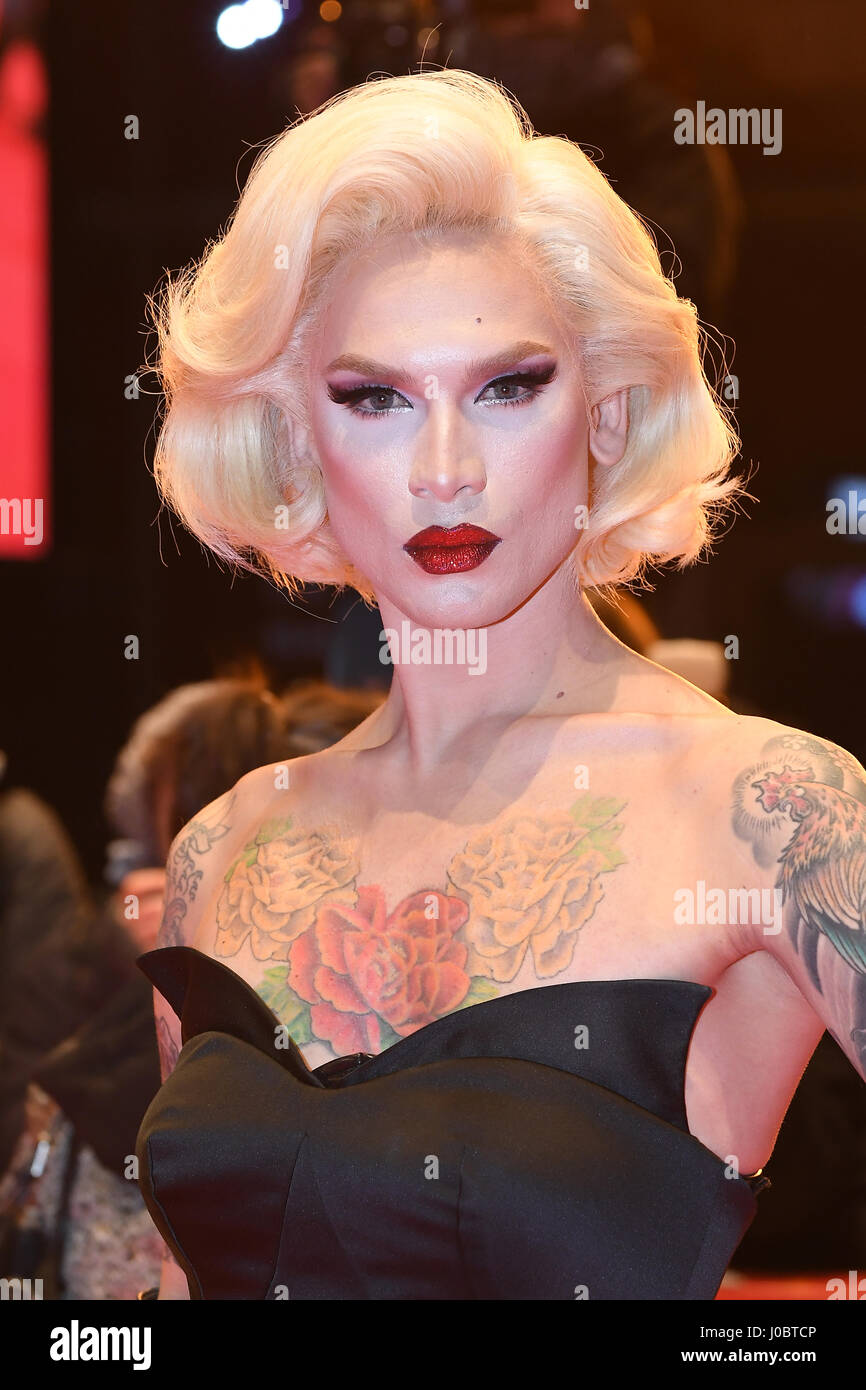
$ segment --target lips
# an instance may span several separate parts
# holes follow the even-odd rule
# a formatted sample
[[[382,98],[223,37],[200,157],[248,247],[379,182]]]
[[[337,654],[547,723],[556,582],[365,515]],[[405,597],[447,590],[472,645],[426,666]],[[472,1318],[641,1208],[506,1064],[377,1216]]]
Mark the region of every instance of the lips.
[[[454,573],[473,569],[483,562],[502,539],[481,528],[465,523],[452,528],[433,526],[425,528],[410,539],[403,548],[418,565],[428,573],[435,574]]]

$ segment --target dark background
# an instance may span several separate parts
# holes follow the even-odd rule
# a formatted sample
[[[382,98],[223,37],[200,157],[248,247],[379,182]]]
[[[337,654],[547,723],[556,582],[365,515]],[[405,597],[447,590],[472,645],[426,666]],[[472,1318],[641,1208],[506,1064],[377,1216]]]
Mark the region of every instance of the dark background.
[[[294,118],[292,64],[321,28],[312,4],[272,38],[239,52],[221,46],[213,28],[220,4],[156,0],[146,6],[79,0],[46,13],[38,32],[50,62],[51,110],[47,127],[52,175],[53,550],[47,557],[0,564],[5,653],[0,744],[9,755],[8,781],[31,786],[58,809],[92,875],[100,874],[106,832],[100,798],[111,764],[135,717],[175,685],[233,669],[251,649],[262,658],[275,683],[323,671],[339,681],[363,680],[376,669],[375,615],[347,642],[341,619],[366,612],[356,595],[312,588],[295,605],[261,579],[230,575],[159,506],[150,469],[157,402],[152,378],[142,377],[139,399],[125,399],[126,384],[152,349],[145,304],[164,272],[197,257],[225,224],[251,166],[256,147]],[[647,606],[668,637],[740,638],[732,691],[742,706],[835,740],[863,759],[864,627],[851,616],[855,593],[863,598],[865,538],[827,536],[825,504],[839,478],[864,472],[859,426],[861,321],[855,307],[863,245],[862,19],[855,6],[836,0],[694,5],[693,0],[655,0],[650,23],[637,5],[651,75],[670,95],[670,157],[675,106],[782,107],[784,148],[774,157],[753,146],[728,147],[743,209],[736,274],[722,303],[697,306],[725,338],[740,388],[737,415],[753,497],[710,561],[682,574],[659,575]],[[343,19],[365,38],[347,64],[399,74],[417,63],[411,40],[401,47],[383,7],[348,2]],[[603,171],[617,178],[617,140],[594,125],[590,102],[573,137],[603,152]],[[444,36],[429,60],[451,67],[449,29],[466,23],[465,5],[430,6]],[[678,243],[688,291],[701,281]],[[128,633],[140,637],[140,660],[123,658]],[[139,117],[140,139],[124,140],[124,119]]]

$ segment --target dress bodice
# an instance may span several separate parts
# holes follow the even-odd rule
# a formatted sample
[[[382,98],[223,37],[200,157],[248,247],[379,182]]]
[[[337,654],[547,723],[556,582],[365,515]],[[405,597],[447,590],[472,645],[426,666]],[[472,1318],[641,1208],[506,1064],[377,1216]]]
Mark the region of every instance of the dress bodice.
[[[424,1026],[375,1056],[353,1054],[313,1069],[256,991],[227,966],[191,947],[166,947],[143,954],[137,963],[181,1019],[183,1045],[176,1064],[143,1116],[137,1142],[140,1187],[152,1217],[186,1274],[193,1299],[711,1299],[756,1210],[756,1192],[768,1180],[731,1176],[724,1162],[689,1133],[684,1098],[686,1057],[697,1017],[714,990],[697,982],[647,979],[573,982],[540,986],[470,1005]]]

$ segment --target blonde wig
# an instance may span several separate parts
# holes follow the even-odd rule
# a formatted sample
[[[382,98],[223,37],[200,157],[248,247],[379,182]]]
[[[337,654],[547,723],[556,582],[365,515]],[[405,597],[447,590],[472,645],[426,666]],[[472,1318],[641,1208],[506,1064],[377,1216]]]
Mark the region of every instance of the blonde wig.
[[[311,340],[337,271],[386,236],[407,232],[426,240],[451,232],[507,237],[527,261],[577,356],[587,406],[628,387],[629,429],[625,453],[617,465],[591,465],[587,524],[576,530],[572,577],[588,590],[644,579],[647,562],[693,562],[713,538],[713,527],[742,485],[729,474],[738,443],[731,418],[704,370],[707,341],[696,311],[663,272],[653,236],[580,147],[563,138],[536,135],[522,107],[497,84],[469,72],[445,69],[370,81],[338,95],[262,147],[224,234],[149,301],[158,335],[157,372],[165,400],[153,471],[161,496],[199,540],[224,560],[265,576],[293,593],[299,580],[353,587],[371,602],[370,582],[345,557],[330,530],[321,471],[309,427],[306,374]]]

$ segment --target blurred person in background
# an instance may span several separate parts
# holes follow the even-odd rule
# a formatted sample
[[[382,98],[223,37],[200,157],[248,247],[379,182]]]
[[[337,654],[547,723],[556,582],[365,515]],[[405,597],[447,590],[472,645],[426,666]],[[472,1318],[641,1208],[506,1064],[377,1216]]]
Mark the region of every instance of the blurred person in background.
[[[279,697],[267,689],[260,671],[250,680],[204,682],[178,688],[140,719],[119,758],[106,793],[107,813],[122,836],[109,845],[109,861],[114,863],[114,878],[122,872],[114,905],[121,918],[124,899],[133,894],[138,900],[138,917],[125,924],[141,953],[153,948],[163,915],[167,857],[174,837],[184,824],[249,770],[263,762],[279,762],[325,748],[344,736],[381,703],[382,693],[337,688],[321,680],[296,681]],[[257,748],[266,755],[254,763]],[[153,992],[144,989],[150,1004]],[[131,858],[136,866],[125,868]]]
[[[0,1173],[7,1169],[24,1121],[28,1071],[34,1060],[61,1040],[79,1020],[81,1004],[93,1001],[87,989],[91,961],[85,947],[94,907],[84,871],[71,840],[54,811],[30,789],[7,784],[5,755],[0,754],[4,784],[0,790],[0,1075]],[[21,1000],[31,1001],[33,1027],[21,1014]],[[58,962],[64,960],[62,989],[57,977]]]
[[[131,1160],[140,1119],[161,1081],[150,985],[135,967],[136,956],[152,947],[163,912],[166,856],[177,829],[245,772],[266,762],[282,762],[342,737],[376,707],[381,695],[335,690],[321,682],[304,682],[280,697],[270,691],[256,666],[248,676],[200,682],[177,688],[139,718],[117,759],[106,789],[105,812],[115,836],[108,847],[107,880],[114,890],[99,907],[89,892],[72,845],[54,814],[29,792],[12,790],[0,796],[0,890],[3,908],[3,1177],[0,1183],[0,1276],[42,1278],[44,1298],[132,1300],[159,1278],[164,1245],[142,1201]]]

